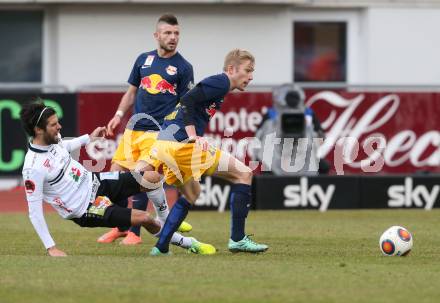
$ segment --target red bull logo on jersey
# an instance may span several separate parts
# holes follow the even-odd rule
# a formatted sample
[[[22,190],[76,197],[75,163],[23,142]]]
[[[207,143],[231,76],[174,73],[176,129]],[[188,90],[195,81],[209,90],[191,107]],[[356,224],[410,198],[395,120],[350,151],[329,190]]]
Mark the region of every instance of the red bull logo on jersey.
[[[141,88],[145,89],[148,93],[152,94],[165,93],[169,93],[175,95],[177,95],[176,91],[176,87],[175,83],[174,85],[170,83],[160,75],[158,74],[151,74],[151,75],[144,77],[141,81],[140,88]]]
[[[166,70],[167,74],[172,75],[176,75],[177,73],[177,67],[170,65],[166,68]]]

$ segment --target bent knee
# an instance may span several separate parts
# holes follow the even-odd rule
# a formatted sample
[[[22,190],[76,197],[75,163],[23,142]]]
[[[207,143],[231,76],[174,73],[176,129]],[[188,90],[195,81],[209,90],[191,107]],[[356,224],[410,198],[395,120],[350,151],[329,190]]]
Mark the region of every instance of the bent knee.
[[[143,160],[139,160],[136,164],[135,170],[138,171],[142,172],[149,171],[154,171],[154,167],[150,164],[147,162]]]
[[[201,191],[200,188],[196,188],[198,189],[194,189],[189,195],[185,195],[188,201],[192,204],[194,204],[200,195]]]
[[[196,201],[200,195],[200,189],[196,189],[189,192],[182,193],[186,200],[193,205],[194,205]]]
[[[143,174],[143,181],[144,181],[146,185],[157,185],[150,188],[152,186],[144,186],[144,184],[143,183],[143,187],[149,189],[147,190],[152,190],[157,188],[160,184],[161,186],[161,176],[158,172],[154,171],[145,171],[141,174]]]
[[[186,199],[186,200],[192,204],[194,204],[200,195],[201,191],[200,183],[192,181],[194,182],[188,183],[186,184],[181,187],[179,187],[179,190]]]

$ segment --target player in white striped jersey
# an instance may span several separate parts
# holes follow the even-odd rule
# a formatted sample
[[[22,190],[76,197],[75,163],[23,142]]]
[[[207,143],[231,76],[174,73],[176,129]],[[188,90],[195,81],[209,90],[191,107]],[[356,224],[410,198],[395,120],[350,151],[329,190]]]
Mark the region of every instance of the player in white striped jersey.
[[[120,172],[92,173],[86,170],[81,164],[71,157],[70,152],[96,139],[105,135],[105,127],[98,127],[89,135],[84,135],[75,139],[62,141],[60,134],[61,127],[54,109],[41,103],[33,103],[24,106],[20,114],[24,129],[31,138],[23,167],[23,176],[29,209],[29,217],[38,235],[42,241],[50,256],[66,256],[65,252],[57,248],[49,232],[43,213],[42,202],[46,201],[56,210],[61,217],[71,220],[83,227],[104,227],[137,226],[141,225],[154,235],[158,235],[161,228],[160,223],[151,217],[147,212],[118,206],[115,202],[145,190],[136,180],[133,174]],[[174,244],[187,248],[192,252],[200,254],[208,254],[215,253],[215,248],[211,245],[202,243],[193,238],[184,237],[175,232],[172,240]],[[160,176],[155,172],[145,172],[144,179],[153,180],[160,181]]]

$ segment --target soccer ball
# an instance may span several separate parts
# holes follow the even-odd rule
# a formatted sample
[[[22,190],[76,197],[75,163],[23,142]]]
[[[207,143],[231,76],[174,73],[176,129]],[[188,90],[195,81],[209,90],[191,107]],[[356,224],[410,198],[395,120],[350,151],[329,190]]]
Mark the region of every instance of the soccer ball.
[[[383,254],[387,256],[405,256],[411,251],[413,244],[413,239],[411,234],[408,230],[403,227],[399,226],[392,226],[385,231],[380,238],[379,243],[380,248]]]

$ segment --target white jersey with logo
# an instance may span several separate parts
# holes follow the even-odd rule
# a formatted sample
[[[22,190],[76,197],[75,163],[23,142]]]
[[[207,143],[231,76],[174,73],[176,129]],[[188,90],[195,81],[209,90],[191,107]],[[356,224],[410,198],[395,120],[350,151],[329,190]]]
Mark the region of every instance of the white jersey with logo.
[[[48,146],[40,146],[30,143],[25,159],[22,172],[24,181],[29,210],[29,216],[32,223],[39,236],[46,248],[56,245],[49,233],[43,214],[42,201],[49,203],[64,219],[76,218],[81,217],[86,211],[97,190],[98,184],[94,184],[92,173],[88,171],[78,162],[71,157],[70,152],[90,142],[88,134],[68,141],[61,141],[57,144],[53,144]]]

